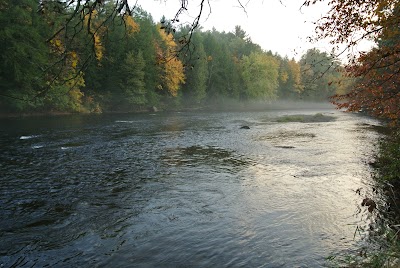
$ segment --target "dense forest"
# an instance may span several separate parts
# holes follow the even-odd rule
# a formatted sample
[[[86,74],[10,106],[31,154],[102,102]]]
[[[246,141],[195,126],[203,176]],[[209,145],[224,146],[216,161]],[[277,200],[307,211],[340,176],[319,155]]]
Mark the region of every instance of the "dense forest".
[[[130,14],[124,13],[114,14],[116,1],[106,1],[86,14],[78,16],[74,13],[74,7],[58,1],[48,1],[43,8],[38,0],[5,0],[0,5],[0,106],[0,113],[58,112],[126,112],[148,110],[150,106],[165,110],[172,109],[215,107],[228,102],[269,101],[280,99],[303,100],[327,100],[330,95],[347,93],[343,82],[340,63],[328,54],[315,49],[308,50],[298,61],[264,50],[250,38],[240,26],[234,26],[232,32],[204,31],[199,27],[193,31],[187,27],[172,29],[168,27],[168,21],[154,22],[150,14],[136,6]],[[67,19],[68,27],[61,27]]]

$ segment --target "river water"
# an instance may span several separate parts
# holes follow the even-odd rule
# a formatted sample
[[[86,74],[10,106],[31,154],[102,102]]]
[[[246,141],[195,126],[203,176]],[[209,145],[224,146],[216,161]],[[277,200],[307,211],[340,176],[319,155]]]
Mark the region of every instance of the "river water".
[[[71,116],[6,119],[0,120],[0,267],[320,267],[326,265],[326,258],[332,255],[342,256],[363,246],[362,233],[354,236],[357,226],[364,225],[369,213],[360,206],[362,199],[372,191],[369,161],[379,134],[372,128],[379,123],[369,118],[328,109],[324,110],[279,110],[258,112],[166,113],[125,115]],[[283,115],[309,115],[303,123],[290,120],[279,120]],[[306,120],[318,113],[322,113],[322,120]],[[239,129],[245,124],[251,129]]]

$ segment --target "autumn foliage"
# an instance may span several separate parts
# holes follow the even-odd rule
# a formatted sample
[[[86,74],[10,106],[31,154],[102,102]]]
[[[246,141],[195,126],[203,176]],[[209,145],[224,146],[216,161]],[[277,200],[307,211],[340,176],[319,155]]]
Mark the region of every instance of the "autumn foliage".
[[[386,52],[390,47],[382,47],[376,48],[369,52],[359,57],[357,64],[353,64],[347,68],[348,74],[357,78],[357,82],[351,92],[343,95],[337,95],[332,97],[333,102],[340,108],[345,108],[350,111],[364,111],[377,117],[386,119],[390,119],[392,124],[397,124],[400,117],[400,92],[399,88],[400,80],[400,73],[399,53]]]
[[[166,88],[169,93],[173,96],[176,96],[179,88],[181,84],[185,83],[185,77],[183,63],[175,56],[177,44],[175,43],[173,35],[164,31],[160,26],[159,29],[159,33],[164,44],[160,45],[156,44],[157,50],[157,59],[158,63],[163,67],[163,74],[161,78],[162,84],[158,86],[161,89]],[[164,47],[164,49],[161,48]]]
[[[329,4],[331,8],[328,14],[318,22],[317,33],[317,38],[330,38],[332,44],[345,44],[347,49],[352,49],[361,41],[366,39],[375,42],[376,46],[371,51],[359,54],[350,54],[349,63],[346,69],[346,75],[356,79],[356,83],[351,91],[346,94],[332,96],[332,101],[339,108],[345,108],[350,111],[363,111],[380,118],[388,119],[392,125],[399,125],[400,115],[400,31],[398,26],[400,22],[399,1],[389,0],[372,0],[362,1],[340,0],[331,0]],[[306,1],[304,5],[312,4],[312,1]]]

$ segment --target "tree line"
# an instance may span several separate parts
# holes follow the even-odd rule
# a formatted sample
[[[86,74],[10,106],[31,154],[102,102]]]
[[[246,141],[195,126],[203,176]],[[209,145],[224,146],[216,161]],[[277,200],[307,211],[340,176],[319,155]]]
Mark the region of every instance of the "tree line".
[[[149,13],[137,6],[130,12],[115,13],[117,1],[105,1],[84,13],[77,13],[77,5],[70,5],[61,1],[45,1],[31,0],[4,0],[0,6],[0,112],[67,112],[142,111],[154,106],[163,109],[199,108],[219,105],[227,99],[242,102],[257,100],[271,101],[278,99],[307,100],[327,100],[331,95],[347,93],[348,84],[342,82],[342,65],[330,55],[317,49],[310,49],[298,61],[264,50],[250,38],[240,26],[235,26],[233,32],[220,32],[214,29],[205,31],[200,27],[194,30],[188,26],[175,29],[168,27],[169,23],[165,18],[155,23]],[[186,40],[190,32],[190,43]]]

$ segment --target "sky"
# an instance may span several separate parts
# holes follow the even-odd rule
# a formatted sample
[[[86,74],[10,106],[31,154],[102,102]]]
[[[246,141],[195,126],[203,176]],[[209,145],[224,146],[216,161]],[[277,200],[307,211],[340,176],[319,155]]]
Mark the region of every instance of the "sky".
[[[328,42],[324,41],[314,44],[307,42],[307,37],[313,35],[315,26],[313,23],[325,13],[328,9],[325,3],[320,3],[315,6],[301,8],[303,0],[240,0],[245,9],[242,8],[237,0],[209,0],[211,8],[206,3],[200,23],[204,30],[210,30],[214,27],[218,31],[233,32],[236,25],[240,25],[254,43],[258,44],[266,51],[270,50],[274,53],[291,58],[293,57],[298,60],[308,49],[315,47],[323,51],[329,52],[331,49]],[[180,6],[180,0],[137,0],[138,5],[151,14],[155,22],[159,21],[164,14],[167,19],[173,19]],[[180,19],[180,23],[186,21],[191,22],[194,16],[198,14],[200,0],[188,0],[188,14],[183,15]],[[131,4],[136,4],[131,0]]]

